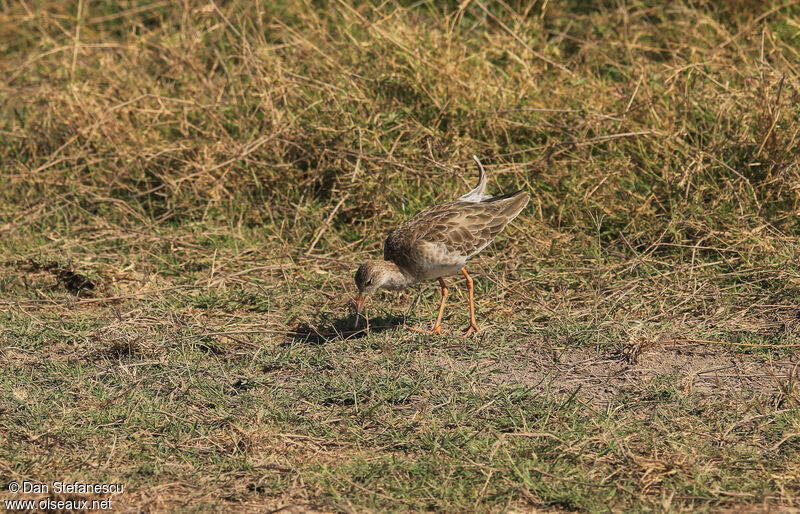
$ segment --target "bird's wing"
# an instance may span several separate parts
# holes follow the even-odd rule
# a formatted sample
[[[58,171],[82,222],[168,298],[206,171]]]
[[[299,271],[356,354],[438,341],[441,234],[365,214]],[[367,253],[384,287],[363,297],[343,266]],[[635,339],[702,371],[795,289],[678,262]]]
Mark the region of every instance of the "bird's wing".
[[[511,195],[489,199],[479,203],[460,201],[450,202],[432,207],[416,215],[395,230],[387,241],[387,248],[392,238],[397,242],[403,241],[409,249],[412,245],[427,244],[439,245],[447,254],[467,259],[484,249],[527,204],[529,200],[529,193],[519,192]]]

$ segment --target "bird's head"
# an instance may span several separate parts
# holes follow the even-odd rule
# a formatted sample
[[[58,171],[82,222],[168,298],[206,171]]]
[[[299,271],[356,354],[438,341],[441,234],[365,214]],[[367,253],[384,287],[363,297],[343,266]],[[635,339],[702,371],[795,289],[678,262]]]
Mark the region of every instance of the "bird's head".
[[[357,303],[357,314],[361,314],[364,305],[368,296],[373,295],[379,288],[386,287],[394,275],[387,265],[387,261],[369,261],[362,264],[358,269],[355,275],[355,282],[359,292]]]
[[[402,290],[413,284],[416,280],[414,277],[404,272],[394,263],[390,261],[367,261],[359,267],[355,275],[355,280],[359,293],[356,306],[357,308],[356,325],[357,327],[359,316],[363,310],[364,305],[368,297],[373,294],[379,289],[383,288],[391,290]]]

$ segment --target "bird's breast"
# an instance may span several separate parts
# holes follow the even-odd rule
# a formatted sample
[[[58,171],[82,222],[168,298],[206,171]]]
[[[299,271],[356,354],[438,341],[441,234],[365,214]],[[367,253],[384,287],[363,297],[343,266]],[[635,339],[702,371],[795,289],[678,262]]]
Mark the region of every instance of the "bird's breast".
[[[434,243],[419,241],[414,245],[409,247],[403,255],[398,257],[397,261],[405,271],[419,281],[426,280],[431,280],[456,273],[466,264],[466,257],[448,250],[446,246],[440,243]]]

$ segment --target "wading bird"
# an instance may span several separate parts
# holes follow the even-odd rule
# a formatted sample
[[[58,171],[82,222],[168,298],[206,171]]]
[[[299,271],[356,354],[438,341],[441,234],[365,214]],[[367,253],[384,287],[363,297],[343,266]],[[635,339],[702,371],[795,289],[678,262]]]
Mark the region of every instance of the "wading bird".
[[[503,229],[519,214],[529,201],[530,195],[526,192],[521,191],[497,197],[485,195],[487,180],[486,173],[478,158],[474,156],[480,175],[478,185],[473,190],[453,201],[437,205],[424,210],[406,221],[389,234],[384,244],[384,261],[367,261],[359,267],[355,275],[355,280],[358,290],[356,327],[367,297],[381,288],[392,290],[402,290],[419,281],[438,279],[441,289],[441,302],[433,329],[426,333],[442,334],[441,322],[448,293],[448,289],[443,277],[460,272],[464,275],[468,289],[470,324],[465,332],[464,338],[479,330],[474,313],[473,282],[465,267],[467,261],[488,246]]]

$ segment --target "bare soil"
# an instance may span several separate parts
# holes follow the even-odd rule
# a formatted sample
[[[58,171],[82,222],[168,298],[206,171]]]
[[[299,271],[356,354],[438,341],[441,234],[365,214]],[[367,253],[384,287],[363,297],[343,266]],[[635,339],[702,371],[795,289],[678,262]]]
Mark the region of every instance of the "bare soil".
[[[796,356],[779,360],[773,360],[761,355],[749,355],[692,343],[678,343],[668,346],[652,348],[631,359],[626,352],[601,352],[586,348],[544,351],[534,350],[512,361],[506,360],[501,364],[488,360],[481,364],[482,370],[490,374],[495,385],[527,385],[540,392],[572,394],[593,407],[603,407],[624,392],[636,393],[653,386],[655,381],[667,379],[678,384],[683,393],[692,393],[705,396],[750,398],[755,395],[772,395],[788,393],[800,378],[800,357]],[[475,363],[464,361],[461,365],[469,366]],[[459,366],[453,358],[453,366]]]

